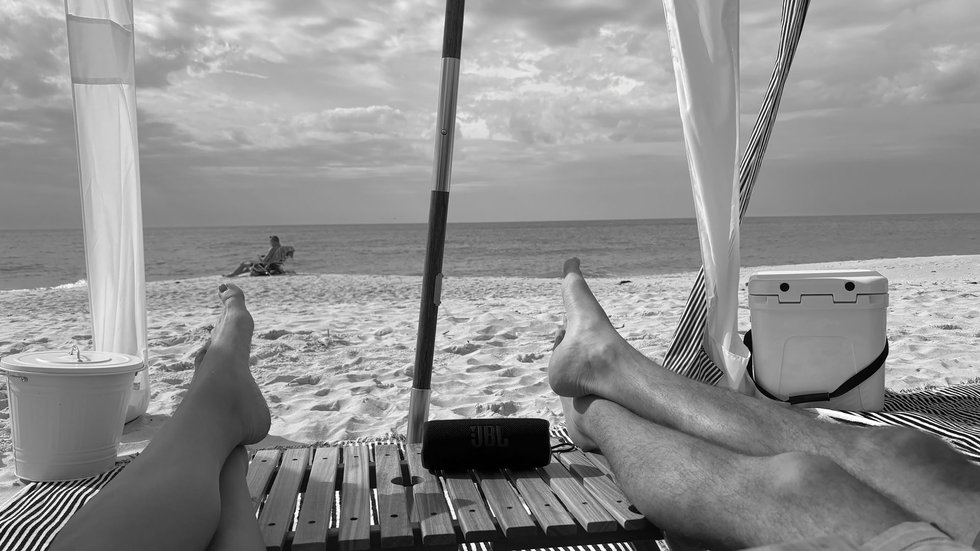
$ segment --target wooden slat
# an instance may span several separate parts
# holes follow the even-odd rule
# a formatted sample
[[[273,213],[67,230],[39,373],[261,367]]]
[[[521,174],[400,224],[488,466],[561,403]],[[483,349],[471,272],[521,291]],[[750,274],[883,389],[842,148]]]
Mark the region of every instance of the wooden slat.
[[[344,472],[341,496],[340,513],[338,517],[339,529],[338,543],[341,551],[358,551],[370,548],[371,507],[370,464],[369,450],[365,445],[343,447]]]
[[[333,505],[336,483],[339,451],[337,447],[316,448],[310,473],[298,518],[292,545],[293,551],[322,550],[326,544],[329,526],[331,507]]]
[[[249,464],[246,479],[247,485],[252,503],[253,513],[258,511],[274,473],[281,455],[281,451],[273,449],[271,450],[260,450],[255,453]]]
[[[406,458],[411,476],[418,477],[419,482],[413,485],[414,506],[416,515],[419,520],[422,536],[422,545],[440,545],[456,543],[456,536],[449,508],[437,478],[422,466],[421,455],[421,444],[407,444]]]
[[[584,452],[584,453],[594,465],[615,481],[615,477],[607,458],[600,453],[594,452]]]
[[[279,550],[284,548],[286,536],[292,523],[298,492],[303,481],[309,461],[309,450],[304,448],[286,450],[283,454],[282,461],[263,509],[259,517],[259,526],[267,549],[271,551]]]
[[[565,509],[559,500],[536,471],[528,470],[512,470],[510,475],[518,491],[523,498],[535,519],[547,536],[566,536],[575,534],[577,529],[574,519]]]
[[[414,536],[408,511],[407,493],[400,462],[400,453],[397,445],[378,445],[375,450],[375,456],[380,532],[380,546],[385,547],[409,546],[414,544]]]
[[[634,509],[628,499],[609,477],[582,452],[577,450],[571,452],[563,453],[558,456],[558,460],[574,475],[581,480],[586,489],[603,508],[615,518],[618,524],[627,530],[639,530],[647,528],[651,525],[643,515]]]
[[[456,516],[465,540],[469,542],[492,541],[497,534],[496,527],[479,491],[473,481],[469,471],[458,471],[454,472],[444,472],[443,476],[452,505],[456,512]]]
[[[525,510],[515,490],[500,471],[477,471],[476,474],[481,488],[504,534],[509,539],[531,536],[540,533],[533,520]]]
[[[615,519],[604,510],[584,488],[581,483],[559,463],[553,462],[541,469],[550,487],[583,528],[587,532],[602,532],[615,530],[617,524]]]

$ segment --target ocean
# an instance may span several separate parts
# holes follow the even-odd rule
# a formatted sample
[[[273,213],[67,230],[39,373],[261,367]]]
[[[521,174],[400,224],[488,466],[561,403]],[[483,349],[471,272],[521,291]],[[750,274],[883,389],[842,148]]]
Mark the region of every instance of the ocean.
[[[580,256],[586,276],[619,277],[695,271],[700,265],[697,225],[694,219],[627,220],[450,224],[447,231],[444,271],[446,276],[491,276],[558,277],[562,261],[569,256]],[[382,225],[335,225],[148,228],[143,232],[147,281],[187,279],[229,273],[241,260],[254,259],[268,249],[268,235],[279,235],[283,244],[295,246],[296,253],[288,268],[299,273],[331,273],[417,276],[422,274],[426,243],[426,224],[390,224]],[[742,222],[741,260],[743,267],[867,259],[980,253],[980,214],[904,215],[785,217],[750,217]],[[66,230],[0,230],[4,260],[0,265],[0,290],[25,289],[78,284],[86,278],[82,229]]]

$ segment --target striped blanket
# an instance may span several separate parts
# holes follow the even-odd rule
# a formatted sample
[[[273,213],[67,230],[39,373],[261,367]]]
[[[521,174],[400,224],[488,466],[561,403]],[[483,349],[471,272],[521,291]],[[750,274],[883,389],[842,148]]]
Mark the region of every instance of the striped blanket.
[[[837,412],[822,410],[823,415],[842,422],[871,426],[888,425],[912,427],[938,436],[974,462],[980,463],[980,383],[930,389],[905,393],[887,392],[883,412]],[[73,514],[125,467],[125,460],[108,472],[95,477],[68,482],[30,483],[0,510],[0,551],[40,551],[46,549],[60,529],[64,526]],[[556,436],[567,438],[567,434],[558,426],[555,431]]]

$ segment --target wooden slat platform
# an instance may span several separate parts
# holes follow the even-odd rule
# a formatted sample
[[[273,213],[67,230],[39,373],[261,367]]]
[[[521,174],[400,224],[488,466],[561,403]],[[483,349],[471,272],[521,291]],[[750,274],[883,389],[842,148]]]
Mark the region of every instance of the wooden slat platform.
[[[495,551],[536,547],[552,547],[626,541],[646,542],[663,538],[661,532],[634,511],[599,459],[577,451],[557,454],[546,468],[521,471],[471,471],[431,472],[423,468],[418,445],[386,444],[256,451],[250,462],[247,482],[267,549],[288,551],[384,549],[394,551],[413,549],[455,550],[460,542],[491,542]]]

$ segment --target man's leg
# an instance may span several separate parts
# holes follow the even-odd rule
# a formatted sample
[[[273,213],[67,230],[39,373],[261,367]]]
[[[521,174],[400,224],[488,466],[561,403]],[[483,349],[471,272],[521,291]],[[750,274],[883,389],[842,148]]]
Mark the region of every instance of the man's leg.
[[[268,431],[270,423],[269,410],[249,370],[249,352],[254,323],[245,306],[243,292],[233,285],[221,285],[219,289],[224,308],[223,316],[214,330],[211,344],[193,378],[190,389],[171,419],[155,436],[142,453],[74,516],[56,538],[51,550],[75,550],[128,548],[146,550],[205,549],[215,533],[221,514],[220,475],[232,451],[240,445],[259,441]]]
[[[568,320],[567,333],[554,352],[549,367],[549,380],[557,393],[564,396],[598,395],[626,407],[640,417],[746,455],[767,456],[796,452],[825,456],[874,489],[920,517],[936,524],[962,541],[972,543],[980,523],[975,512],[980,510],[980,468],[970,463],[938,439],[910,429],[892,428],[857,428],[821,422],[795,408],[706,385],[664,369],[631,347],[614,329],[582,277],[576,258],[566,262],[562,290]]]
[[[859,544],[900,523],[917,519],[897,505],[850,475],[831,461],[819,456],[795,453],[766,457],[746,456],[643,419],[616,403],[592,396],[562,400],[568,428],[574,440],[587,447],[597,445],[608,459],[620,485],[635,506],[654,523],[667,531],[695,539],[714,548],[741,548],[781,542],[837,535]]]

